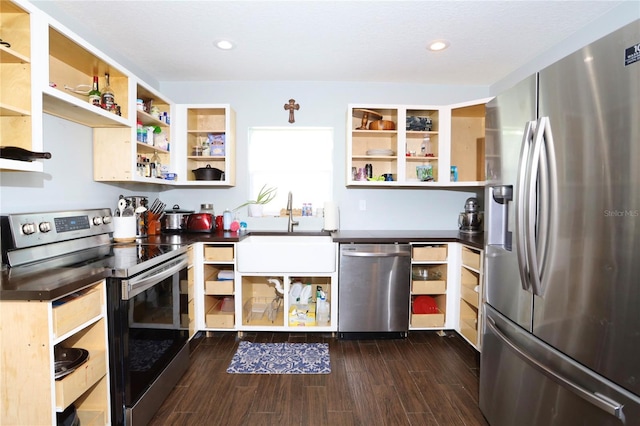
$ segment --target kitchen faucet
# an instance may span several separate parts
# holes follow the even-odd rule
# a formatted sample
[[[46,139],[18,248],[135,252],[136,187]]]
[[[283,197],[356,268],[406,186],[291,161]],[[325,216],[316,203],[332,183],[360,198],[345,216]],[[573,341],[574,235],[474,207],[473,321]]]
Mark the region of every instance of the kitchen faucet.
[[[293,226],[298,225],[299,225],[299,222],[293,220],[292,196],[292,192],[290,191],[289,191],[288,196],[287,206],[288,222],[288,227],[287,231],[289,232],[293,232]]]

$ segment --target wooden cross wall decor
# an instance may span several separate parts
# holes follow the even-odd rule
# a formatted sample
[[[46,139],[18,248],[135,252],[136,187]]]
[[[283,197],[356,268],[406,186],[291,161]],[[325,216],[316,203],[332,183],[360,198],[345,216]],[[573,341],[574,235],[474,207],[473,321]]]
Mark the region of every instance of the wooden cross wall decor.
[[[289,118],[288,122],[290,123],[294,123],[295,121],[294,114],[294,110],[298,110],[300,109],[300,105],[296,103],[294,99],[290,99],[287,104],[284,105],[284,109],[289,111]]]

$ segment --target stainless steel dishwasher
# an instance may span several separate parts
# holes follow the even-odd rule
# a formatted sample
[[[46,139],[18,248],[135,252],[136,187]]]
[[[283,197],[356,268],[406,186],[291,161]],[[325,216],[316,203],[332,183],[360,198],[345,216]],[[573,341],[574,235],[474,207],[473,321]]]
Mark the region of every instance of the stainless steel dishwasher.
[[[340,339],[359,338],[402,338],[407,336],[409,323],[411,258],[409,244],[340,244],[338,315],[338,331]]]

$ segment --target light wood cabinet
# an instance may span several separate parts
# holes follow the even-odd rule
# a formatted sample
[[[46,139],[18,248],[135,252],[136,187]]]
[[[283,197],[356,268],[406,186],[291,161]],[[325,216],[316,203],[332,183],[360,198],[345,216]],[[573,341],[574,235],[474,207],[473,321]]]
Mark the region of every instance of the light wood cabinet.
[[[458,330],[463,337],[479,351],[481,348],[481,327],[483,291],[483,250],[477,249],[469,246],[461,245],[460,291],[459,326]]]
[[[484,105],[489,98],[468,103],[439,106],[374,105],[348,105],[346,185],[350,187],[364,186],[403,187],[484,186]],[[370,130],[371,123],[379,119],[395,123],[395,130]],[[359,174],[369,164],[372,168],[373,179],[368,179]],[[380,176],[392,175],[392,180],[383,180]],[[426,170],[426,174],[418,174],[418,168]],[[452,165],[457,169],[453,174]]]
[[[32,151],[42,151],[41,121],[32,90],[33,71],[32,56],[32,35],[33,17],[29,10],[18,2],[0,0],[0,38],[11,46],[0,45],[0,146],[16,146]],[[42,161],[27,162],[4,159],[0,159],[0,170],[43,171],[43,165]]]
[[[235,329],[235,259],[235,244],[212,244],[204,243],[203,248],[203,279],[201,285],[204,320],[204,326],[205,330]]]
[[[103,55],[98,53],[79,38],[73,37],[49,24],[48,33],[48,84],[43,85],[43,112],[94,128],[109,127],[131,127],[129,120],[129,75],[120,67]],[[90,89],[94,76],[98,76],[100,89],[105,87],[105,74],[109,74],[110,85],[114,93],[115,102],[120,108],[120,116],[115,113],[95,106],[89,103],[88,94],[75,93],[80,89],[83,93]]]
[[[424,244],[414,243],[412,247],[412,255],[411,266],[412,270],[411,291],[411,298],[410,329],[443,329],[448,320],[447,313],[447,292],[449,287],[447,278],[448,274],[448,244]],[[417,306],[423,302],[431,302],[427,305],[437,307],[437,311],[425,313]]]
[[[229,187],[235,185],[235,113],[228,104],[176,104],[177,117],[176,127],[177,151],[173,154],[177,157],[178,185],[201,186],[224,186]],[[208,166],[224,172],[221,180],[197,180],[194,170]]]
[[[43,424],[56,424],[56,415],[71,405],[75,405],[82,424],[110,424],[110,400],[108,366],[108,346],[105,299],[106,301],[106,281],[101,281],[54,301],[2,301],[0,309],[0,333],[3,350],[0,368],[4,377],[0,384],[0,423],[4,425]],[[88,360],[71,373],[55,381],[54,351],[56,347],[86,349],[89,353]]]
[[[170,173],[175,173],[176,165],[171,148],[172,132],[170,122],[174,110],[172,102],[168,100],[155,90],[145,85],[142,81],[132,78],[135,83],[135,88],[130,92],[135,93],[137,99],[142,99],[146,105],[155,105],[160,115],[166,113],[169,121],[165,121],[132,104],[130,114],[135,117],[135,125],[120,128],[104,127],[94,129],[94,181],[118,181],[122,182],[131,181],[158,184],[172,184],[176,181],[163,179],[162,169],[154,171],[156,176],[147,176],[144,165],[151,163],[154,155],[158,156],[161,163]],[[151,128],[156,129],[156,134],[147,130]],[[142,132],[138,132],[138,124],[142,128]]]
[[[450,161],[451,167],[456,167],[457,183],[463,184],[469,182],[485,182],[485,106],[487,99],[479,103],[463,104],[451,108],[451,128]],[[454,184],[453,173],[449,178]]]
[[[240,282],[238,286],[239,300],[237,307],[237,315],[240,319],[236,328],[242,330],[292,331],[302,329],[309,332],[318,331],[337,331],[337,273],[285,274],[252,274],[238,274]],[[309,294],[312,302],[299,304],[300,300],[294,300],[291,290],[293,285],[299,285],[298,289],[308,287],[304,292]],[[317,296],[318,288],[326,295],[326,301],[329,312],[325,315],[319,312],[320,307]]]

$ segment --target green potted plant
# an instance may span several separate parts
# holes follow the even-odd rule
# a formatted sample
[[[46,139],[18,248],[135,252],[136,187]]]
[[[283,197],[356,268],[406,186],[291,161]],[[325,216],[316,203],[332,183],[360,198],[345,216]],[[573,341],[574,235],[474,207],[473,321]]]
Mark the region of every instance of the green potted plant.
[[[254,217],[261,217],[262,215],[263,206],[273,200],[277,194],[277,188],[273,187],[269,187],[265,184],[260,190],[255,200],[249,200],[235,208],[234,211],[235,211],[245,206],[249,206],[249,216]]]

